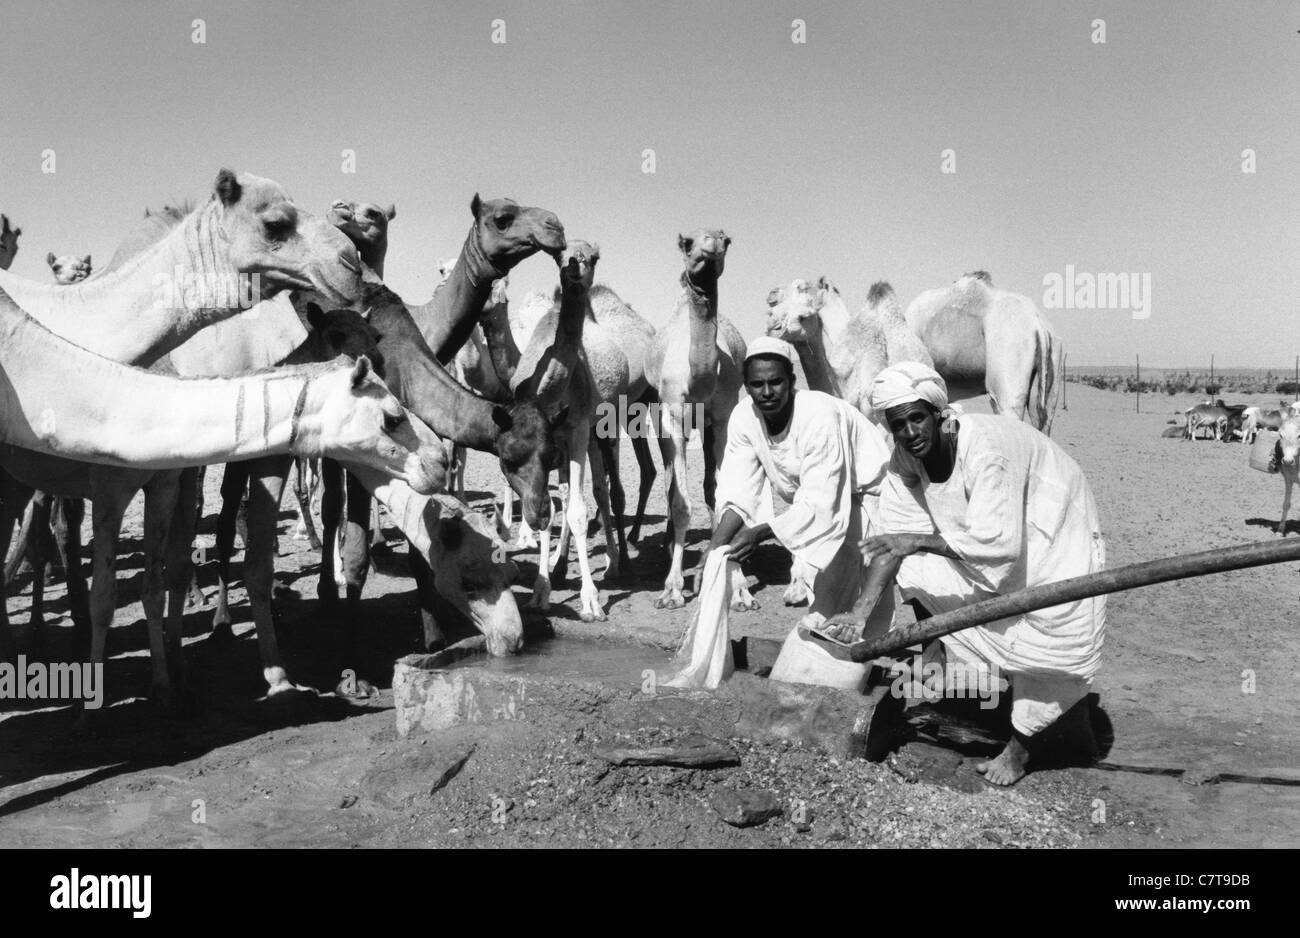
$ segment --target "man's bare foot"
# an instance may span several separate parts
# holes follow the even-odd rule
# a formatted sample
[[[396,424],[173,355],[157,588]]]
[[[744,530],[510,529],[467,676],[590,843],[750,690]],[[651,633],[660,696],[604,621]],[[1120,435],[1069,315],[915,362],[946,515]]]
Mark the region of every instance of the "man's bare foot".
[[[984,776],[986,781],[992,784],[1005,787],[1013,785],[1025,776],[1028,757],[1027,749],[1016,733],[1012,738],[1002,752],[992,760],[976,764],[975,770]]]

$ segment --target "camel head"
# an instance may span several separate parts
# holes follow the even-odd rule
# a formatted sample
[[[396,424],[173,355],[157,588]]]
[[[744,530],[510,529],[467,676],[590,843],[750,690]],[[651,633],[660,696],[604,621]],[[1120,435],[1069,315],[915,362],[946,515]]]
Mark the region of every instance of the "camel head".
[[[555,214],[545,209],[523,206],[510,199],[495,199],[483,201],[476,192],[471,203],[471,211],[474,217],[473,240],[482,256],[502,276],[519,263],[540,250],[555,258],[557,262],[566,245],[563,225]]]
[[[683,257],[686,275],[694,285],[702,287],[717,281],[722,275],[725,265],[725,259],[731,240],[721,229],[698,229],[689,235],[679,234],[678,245]]]
[[[766,334],[797,344],[806,344],[820,337],[821,327],[819,313],[823,292],[804,279],[795,279],[788,288],[778,287],[769,292],[768,299],[769,310]]]
[[[1300,454],[1300,417],[1290,417],[1281,423],[1278,431],[1279,437],[1276,447],[1280,456],[1279,462],[1288,467],[1295,468],[1297,464],[1297,459]]]
[[[341,309],[325,312],[314,302],[307,302],[305,315],[310,329],[306,345],[311,351],[311,359],[318,361],[330,361],[343,354],[355,362],[363,356],[367,358],[377,375],[382,378],[384,371],[383,353],[378,348],[378,333],[362,315],[353,310]]]
[[[500,467],[511,487],[521,500],[523,518],[534,530],[543,528],[550,524],[552,507],[548,482],[550,470],[560,468],[564,460],[564,437],[569,409],[565,406],[553,416],[548,416],[542,405],[535,400],[523,399],[508,405],[499,405],[493,408],[492,417],[498,429],[496,446]]]
[[[473,624],[486,637],[489,654],[500,656],[516,653],[523,645],[522,620],[510,586],[519,573],[513,563],[506,558],[505,547],[490,520],[452,497],[434,496],[424,514],[430,535],[429,562],[437,593]]]
[[[311,290],[335,306],[349,306],[358,298],[361,287],[361,266],[357,250],[342,232],[325,220],[298,209],[279,184],[257,176],[221,169],[214,185],[213,200],[219,203],[219,228],[228,248],[230,261],[238,272],[260,274],[263,300],[284,289]]]
[[[560,280],[562,289],[578,290],[584,293],[590,291],[595,279],[595,269],[600,257],[599,246],[585,241],[572,241],[563,252],[560,259]]]
[[[445,283],[456,265],[458,258],[454,258],[444,259],[439,261],[437,267],[439,278],[438,285]]]
[[[396,215],[395,204],[382,207],[374,203],[336,200],[327,213],[326,220],[342,232],[355,246],[363,263],[375,270],[381,269],[388,248],[388,224]]]
[[[46,261],[53,273],[56,283],[63,285],[75,283],[88,278],[92,272],[92,264],[91,255],[86,255],[79,257],[71,255],[57,256],[51,252],[47,254]]]
[[[9,219],[6,215],[0,214],[0,270],[8,270],[18,250],[18,239],[22,232],[21,228],[11,228]]]
[[[352,362],[345,359],[334,360],[317,372],[307,386],[298,407],[299,417],[294,451],[306,455],[322,455],[367,466],[402,480],[420,494],[431,494],[445,488],[446,456],[440,440],[420,436],[407,412],[375,372],[370,360],[364,355]]]

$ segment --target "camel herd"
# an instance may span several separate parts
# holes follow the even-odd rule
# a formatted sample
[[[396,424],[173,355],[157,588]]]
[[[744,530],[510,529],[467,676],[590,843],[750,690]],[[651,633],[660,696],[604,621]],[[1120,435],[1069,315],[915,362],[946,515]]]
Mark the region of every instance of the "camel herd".
[[[226,584],[239,505],[246,502],[245,579],[269,693],[293,688],[278,649],[271,609],[279,505],[290,470],[298,463],[298,500],[312,538],[308,466],[320,460],[323,559],[317,595],[356,632],[377,501],[407,540],[428,648],[445,642],[443,616],[457,614],[483,633],[493,655],[519,651],[523,634],[506,542],[516,496],[522,508],[516,549],[539,551],[530,605],[545,612],[574,545],[580,574],[579,613],[587,621],[606,618],[591,566],[585,489],[588,475],[606,545],[606,579],[625,574],[657,472],[648,436],[658,441],[668,504],[665,581],[655,607],[683,606],[692,488],[685,451],[697,424],[703,433],[704,496],[711,515],[731,410],[741,398],[746,340],[719,307],[730,236],[713,227],[678,236],[680,297],[670,317],[658,329],[595,277],[601,251],[595,243],[570,239],[553,211],[474,196],[466,240],[427,304],[409,304],[382,282],[394,205],[337,200],[320,219],[295,205],[275,181],[222,169],[206,203],[147,212],[104,268],[93,270],[90,256],[47,255],[56,283],[36,283],[8,274],[22,231],[0,218],[0,553],[7,552],[14,524],[27,513],[23,546],[34,563],[43,560],[48,517],[66,564],[73,621],[92,663],[103,663],[114,613],[116,551],[123,515],[137,492],[145,491],[143,604],[149,629],[154,694],[174,702],[184,676],[180,637],[202,490],[199,466],[225,462],[216,544],[219,580],[213,639],[231,636]],[[768,293],[768,331],[797,345],[808,384],[863,408],[875,373],[898,360],[923,360],[943,374],[955,399],[987,393],[994,408],[1050,432],[1060,375],[1061,347],[1031,299],[994,288],[982,271],[921,295],[903,313],[890,285],[877,283],[856,315],[828,280],[798,280]],[[459,497],[466,449],[493,454],[508,488],[496,519],[470,510]],[[536,253],[558,265],[554,292],[533,294],[512,309],[507,293],[508,273]],[[641,473],[630,535],[618,461],[622,435],[629,435]],[[626,414],[628,402],[653,406],[650,432],[609,432],[602,414]],[[84,499],[92,502],[93,566],[89,593],[81,571],[79,538]],[[552,472],[560,483],[559,542],[552,554]],[[17,648],[0,607],[0,659],[12,660]],[[786,602],[806,601],[809,578],[796,567]],[[42,640],[40,585],[34,585],[31,642]],[[739,582],[736,603],[757,607]]]

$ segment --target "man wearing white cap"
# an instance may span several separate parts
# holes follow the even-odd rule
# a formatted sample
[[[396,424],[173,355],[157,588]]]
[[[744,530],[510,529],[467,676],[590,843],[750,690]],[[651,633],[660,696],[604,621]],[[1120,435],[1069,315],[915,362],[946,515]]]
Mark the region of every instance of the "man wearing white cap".
[[[864,516],[864,499],[871,514],[890,458],[885,433],[856,409],[830,394],[794,388],[795,348],[783,340],[764,336],[749,342],[743,375],[749,399],[738,404],[730,417],[727,443],[716,490],[718,521],[709,548],[730,545],[732,560],[744,561],[759,543],[774,537],[815,573],[810,611],[827,617],[850,608],[860,593],[866,571],[856,546],[863,535],[871,531]],[[791,507],[775,518],[769,507],[761,504],[765,482]],[[876,616],[885,618],[880,630],[889,628],[893,604],[882,604]]]
[[[945,382],[932,368],[907,361],[881,371],[873,385],[870,403],[894,437],[895,447],[880,501],[880,521],[885,533],[864,539],[861,550],[870,563],[863,605],[872,601],[872,593],[895,578],[904,598],[920,603],[929,614],[938,614],[997,595],[1102,570],[1106,556],[1095,501],[1080,467],[1061,447],[1024,422],[1000,415],[950,415]],[[1033,612],[943,636],[944,651],[961,661],[986,663],[1004,671],[1011,685],[1013,736],[1001,755],[976,767],[992,784],[1012,785],[1026,773],[1035,737],[1086,696],[1099,666],[1105,627],[1104,595]]]

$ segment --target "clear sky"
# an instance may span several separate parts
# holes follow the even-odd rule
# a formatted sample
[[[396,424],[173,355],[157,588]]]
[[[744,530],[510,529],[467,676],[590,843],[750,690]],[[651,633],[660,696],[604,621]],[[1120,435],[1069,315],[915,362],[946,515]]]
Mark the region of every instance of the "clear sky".
[[[14,273],[46,280],[45,253],[91,253],[102,263],[142,208],[175,196],[203,197],[223,165],[277,179],[302,206],[319,213],[337,196],[396,202],[387,279],[406,299],[424,301],[436,282],[436,261],[459,251],[474,191],[553,209],[573,236],[601,244],[600,276],[657,326],[673,309],[680,267],[675,235],[702,226],[721,226],[734,238],[721,291],[722,310],[748,338],[762,330],[768,289],[797,277],[829,276],[856,310],[877,278],[892,281],[903,302],[977,267],[1043,306],[1045,275],[1075,271],[1151,274],[1151,317],[1136,321],[1124,310],[1045,310],[1074,364],[1143,363],[1233,366],[1290,366],[1300,347],[1300,6],[1291,2],[931,2],[589,2],[561,0],[420,3],[4,0],[0,13],[0,208],[25,230]],[[518,267],[511,296],[555,282],[554,265],[542,257]],[[356,174],[341,172],[343,149],[356,150]],[[56,173],[40,172],[45,149],[56,151]],[[206,44],[191,42],[195,18],[205,20]],[[806,23],[806,43],[791,42],[794,19]],[[1255,151],[1256,173],[1241,172],[1246,148]],[[642,172],[645,149],[654,149],[655,173]],[[497,19],[505,21],[505,43],[491,42]],[[956,173],[940,172],[948,149],[954,151]],[[1094,42],[1096,18],[1105,21],[1105,44]]]

